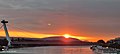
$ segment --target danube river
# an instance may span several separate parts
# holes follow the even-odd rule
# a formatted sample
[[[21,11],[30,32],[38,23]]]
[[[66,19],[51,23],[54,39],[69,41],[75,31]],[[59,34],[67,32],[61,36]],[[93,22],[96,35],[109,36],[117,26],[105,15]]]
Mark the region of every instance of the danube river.
[[[0,53],[11,54],[19,54],[17,53],[21,54],[19,53],[24,54],[94,54],[89,48],[89,46],[43,46],[41,47],[33,47],[23,48],[9,49],[9,51],[4,51],[0,52]]]

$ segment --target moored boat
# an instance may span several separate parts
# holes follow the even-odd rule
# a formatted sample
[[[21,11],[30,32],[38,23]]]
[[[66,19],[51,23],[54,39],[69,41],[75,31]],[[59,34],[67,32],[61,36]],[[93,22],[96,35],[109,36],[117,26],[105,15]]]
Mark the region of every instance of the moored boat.
[[[99,54],[120,54],[120,49],[111,48],[107,47],[97,46],[99,45],[93,45],[95,46],[91,46],[90,48],[94,53]]]

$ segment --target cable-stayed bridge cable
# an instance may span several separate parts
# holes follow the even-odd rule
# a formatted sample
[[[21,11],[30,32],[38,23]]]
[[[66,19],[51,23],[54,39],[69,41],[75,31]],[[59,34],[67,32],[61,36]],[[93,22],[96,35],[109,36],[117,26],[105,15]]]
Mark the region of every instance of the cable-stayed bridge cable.
[[[16,29],[22,32],[24,35],[30,36],[32,36],[24,32],[30,32],[25,30],[24,30],[20,28],[11,26],[12,25],[8,25],[13,28],[14,28],[14,31]],[[19,33],[18,31],[17,33]]]
[[[0,29],[2,29],[3,25],[2,26],[1,24]]]

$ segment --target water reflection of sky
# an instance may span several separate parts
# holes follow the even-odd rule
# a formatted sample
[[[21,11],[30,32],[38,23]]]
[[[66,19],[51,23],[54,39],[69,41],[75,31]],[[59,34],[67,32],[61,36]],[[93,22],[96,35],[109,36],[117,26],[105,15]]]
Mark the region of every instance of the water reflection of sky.
[[[27,53],[32,54],[87,54],[85,53],[89,54],[93,54],[93,53],[89,48],[88,46],[80,47],[82,46],[48,46],[46,47],[34,47],[26,48],[12,49],[8,50],[10,51],[14,51],[13,54],[15,51],[15,54],[20,53],[29,54]]]

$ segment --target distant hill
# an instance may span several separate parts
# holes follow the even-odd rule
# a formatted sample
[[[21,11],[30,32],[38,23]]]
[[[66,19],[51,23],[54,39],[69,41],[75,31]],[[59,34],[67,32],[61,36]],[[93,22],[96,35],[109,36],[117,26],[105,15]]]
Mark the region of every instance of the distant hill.
[[[78,39],[69,37],[70,38],[66,38],[62,36],[55,36],[53,37],[39,38],[25,38],[17,37],[13,37],[11,38],[12,42],[13,45],[16,46],[59,46],[57,45],[62,46],[67,46],[65,45],[69,46],[67,45],[71,46],[76,45],[74,46],[78,45],[76,46],[81,45],[89,45],[93,44],[90,42],[82,41]],[[4,42],[5,38],[5,37],[3,37],[1,38],[0,39],[2,39]]]
[[[49,41],[64,41],[62,42],[66,41],[77,42],[83,42],[80,40],[75,38],[71,38],[70,36],[70,38],[66,38],[62,36],[54,36],[56,37],[51,37],[43,38],[40,40]]]

